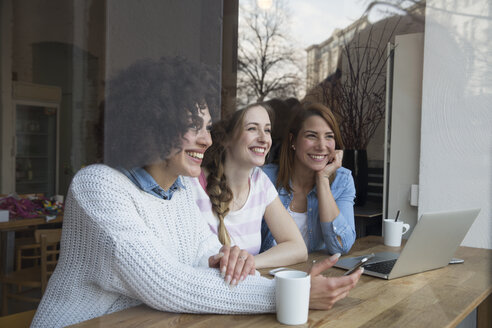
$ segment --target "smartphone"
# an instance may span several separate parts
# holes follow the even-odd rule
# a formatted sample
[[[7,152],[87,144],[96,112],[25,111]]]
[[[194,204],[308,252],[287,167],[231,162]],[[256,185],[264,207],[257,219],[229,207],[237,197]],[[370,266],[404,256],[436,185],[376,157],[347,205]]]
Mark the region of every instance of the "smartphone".
[[[373,252],[372,254],[362,257],[356,264],[345,273],[344,272],[344,276],[347,275],[349,275],[356,271],[356,270],[362,266],[370,259],[375,256]]]

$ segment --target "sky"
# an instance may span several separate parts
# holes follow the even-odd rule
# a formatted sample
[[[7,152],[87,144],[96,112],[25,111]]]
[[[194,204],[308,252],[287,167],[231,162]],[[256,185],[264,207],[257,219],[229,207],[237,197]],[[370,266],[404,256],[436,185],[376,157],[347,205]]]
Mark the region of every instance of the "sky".
[[[306,65],[306,54],[305,49],[314,44],[319,44],[328,39],[332,34],[336,28],[342,29],[348,26],[360,18],[371,1],[369,0],[283,0],[289,11],[290,20],[287,32],[290,40],[294,42],[298,58],[302,63],[301,67]],[[280,0],[239,0],[247,3],[256,2],[259,8],[269,8],[274,2]],[[372,10],[368,18],[373,22],[379,20],[383,15],[378,12],[379,10]],[[301,95],[304,91],[299,90]]]
[[[302,48],[306,48],[310,45],[315,44],[319,44],[330,37],[335,28],[343,28],[349,25],[359,18],[364,11],[367,5],[367,0],[286,0],[290,8],[292,14],[291,19],[291,34],[295,40],[299,43]]]

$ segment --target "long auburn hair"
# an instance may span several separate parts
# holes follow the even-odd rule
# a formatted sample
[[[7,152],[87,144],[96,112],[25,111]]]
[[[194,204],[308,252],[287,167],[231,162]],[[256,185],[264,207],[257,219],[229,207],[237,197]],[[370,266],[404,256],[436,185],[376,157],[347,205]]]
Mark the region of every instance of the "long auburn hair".
[[[334,133],[335,143],[335,149],[342,149],[344,148],[339,126],[335,117],[331,110],[326,106],[320,103],[307,103],[302,105],[302,107],[297,108],[292,116],[288,126],[287,133],[284,137],[280,151],[279,170],[276,182],[277,187],[283,187],[288,193],[292,192],[292,189],[290,185],[290,180],[294,173],[294,167],[295,151],[292,146],[296,139],[305,121],[310,117],[315,116],[319,116],[327,123]],[[330,182],[333,182],[334,175],[330,178]]]
[[[211,134],[213,143],[207,150],[204,155],[204,160],[202,166],[207,169],[208,173],[206,190],[212,204],[212,209],[219,218],[218,235],[219,241],[224,245],[231,245],[230,237],[225,225],[224,221],[230,209],[229,205],[233,198],[233,193],[228,185],[225,173],[225,169],[226,149],[229,144],[237,140],[241,133],[245,115],[251,108],[259,106],[265,109],[269,116],[272,126],[273,124],[273,113],[269,105],[262,103],[255,103],[235,112],[231,115],[219,121],[212,126]]]

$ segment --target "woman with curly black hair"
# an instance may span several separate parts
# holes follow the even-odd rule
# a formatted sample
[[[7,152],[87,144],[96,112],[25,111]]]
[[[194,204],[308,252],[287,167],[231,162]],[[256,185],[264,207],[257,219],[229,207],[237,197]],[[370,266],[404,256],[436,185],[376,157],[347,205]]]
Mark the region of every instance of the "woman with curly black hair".
[[[180,176],[198,176],[203,154],[211,144],[210,129],[213,114],[217,107],[217,86],[211,73],[201,65],[176,57],[156,61],[146,60],[138,62],[119,74],[108,83],[108,95],[105,103],[104,160],[107,165],[91,165],[79,171],[73,179],[67,197],[59,262],[41,302],[32,326],[65,326],[142,303],[157,309],[176,312],[212,312],[223,313],[264,311],[253,297],[238,299],[225,285],[216,268],[220,266],[234,269],[239,257],[245,275],[255,271],[252,256],[237,248],[223,247],[210,232],[202,220],[191,195],[191,188]],[[251,291],[270,285],[268,281],[252,277],[246,285],[252,284]],[[266,308],[272,308],[271,290],[264,291]],[[223,289],[224,298],[209,300],[218,289]]]

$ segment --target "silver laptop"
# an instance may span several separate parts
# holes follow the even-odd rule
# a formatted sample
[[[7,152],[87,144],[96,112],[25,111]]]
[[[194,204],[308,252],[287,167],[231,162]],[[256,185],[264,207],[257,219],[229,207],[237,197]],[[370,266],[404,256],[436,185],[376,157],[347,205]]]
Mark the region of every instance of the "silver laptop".
[[[376,253],[374,257],[369,260],[363,265],[365,274],[385,279],[392,279],[404,276],[444,267],[449,263],[460,244],[479,213],[481,209],[472,209],[468,210],[428,213],[423,214],[414,229],[404,248],[401,253],[385,252]],[[355,265],[363,256],[358,257],[344,258],[339,260],[334,266],[339,268],[349,269]]]

